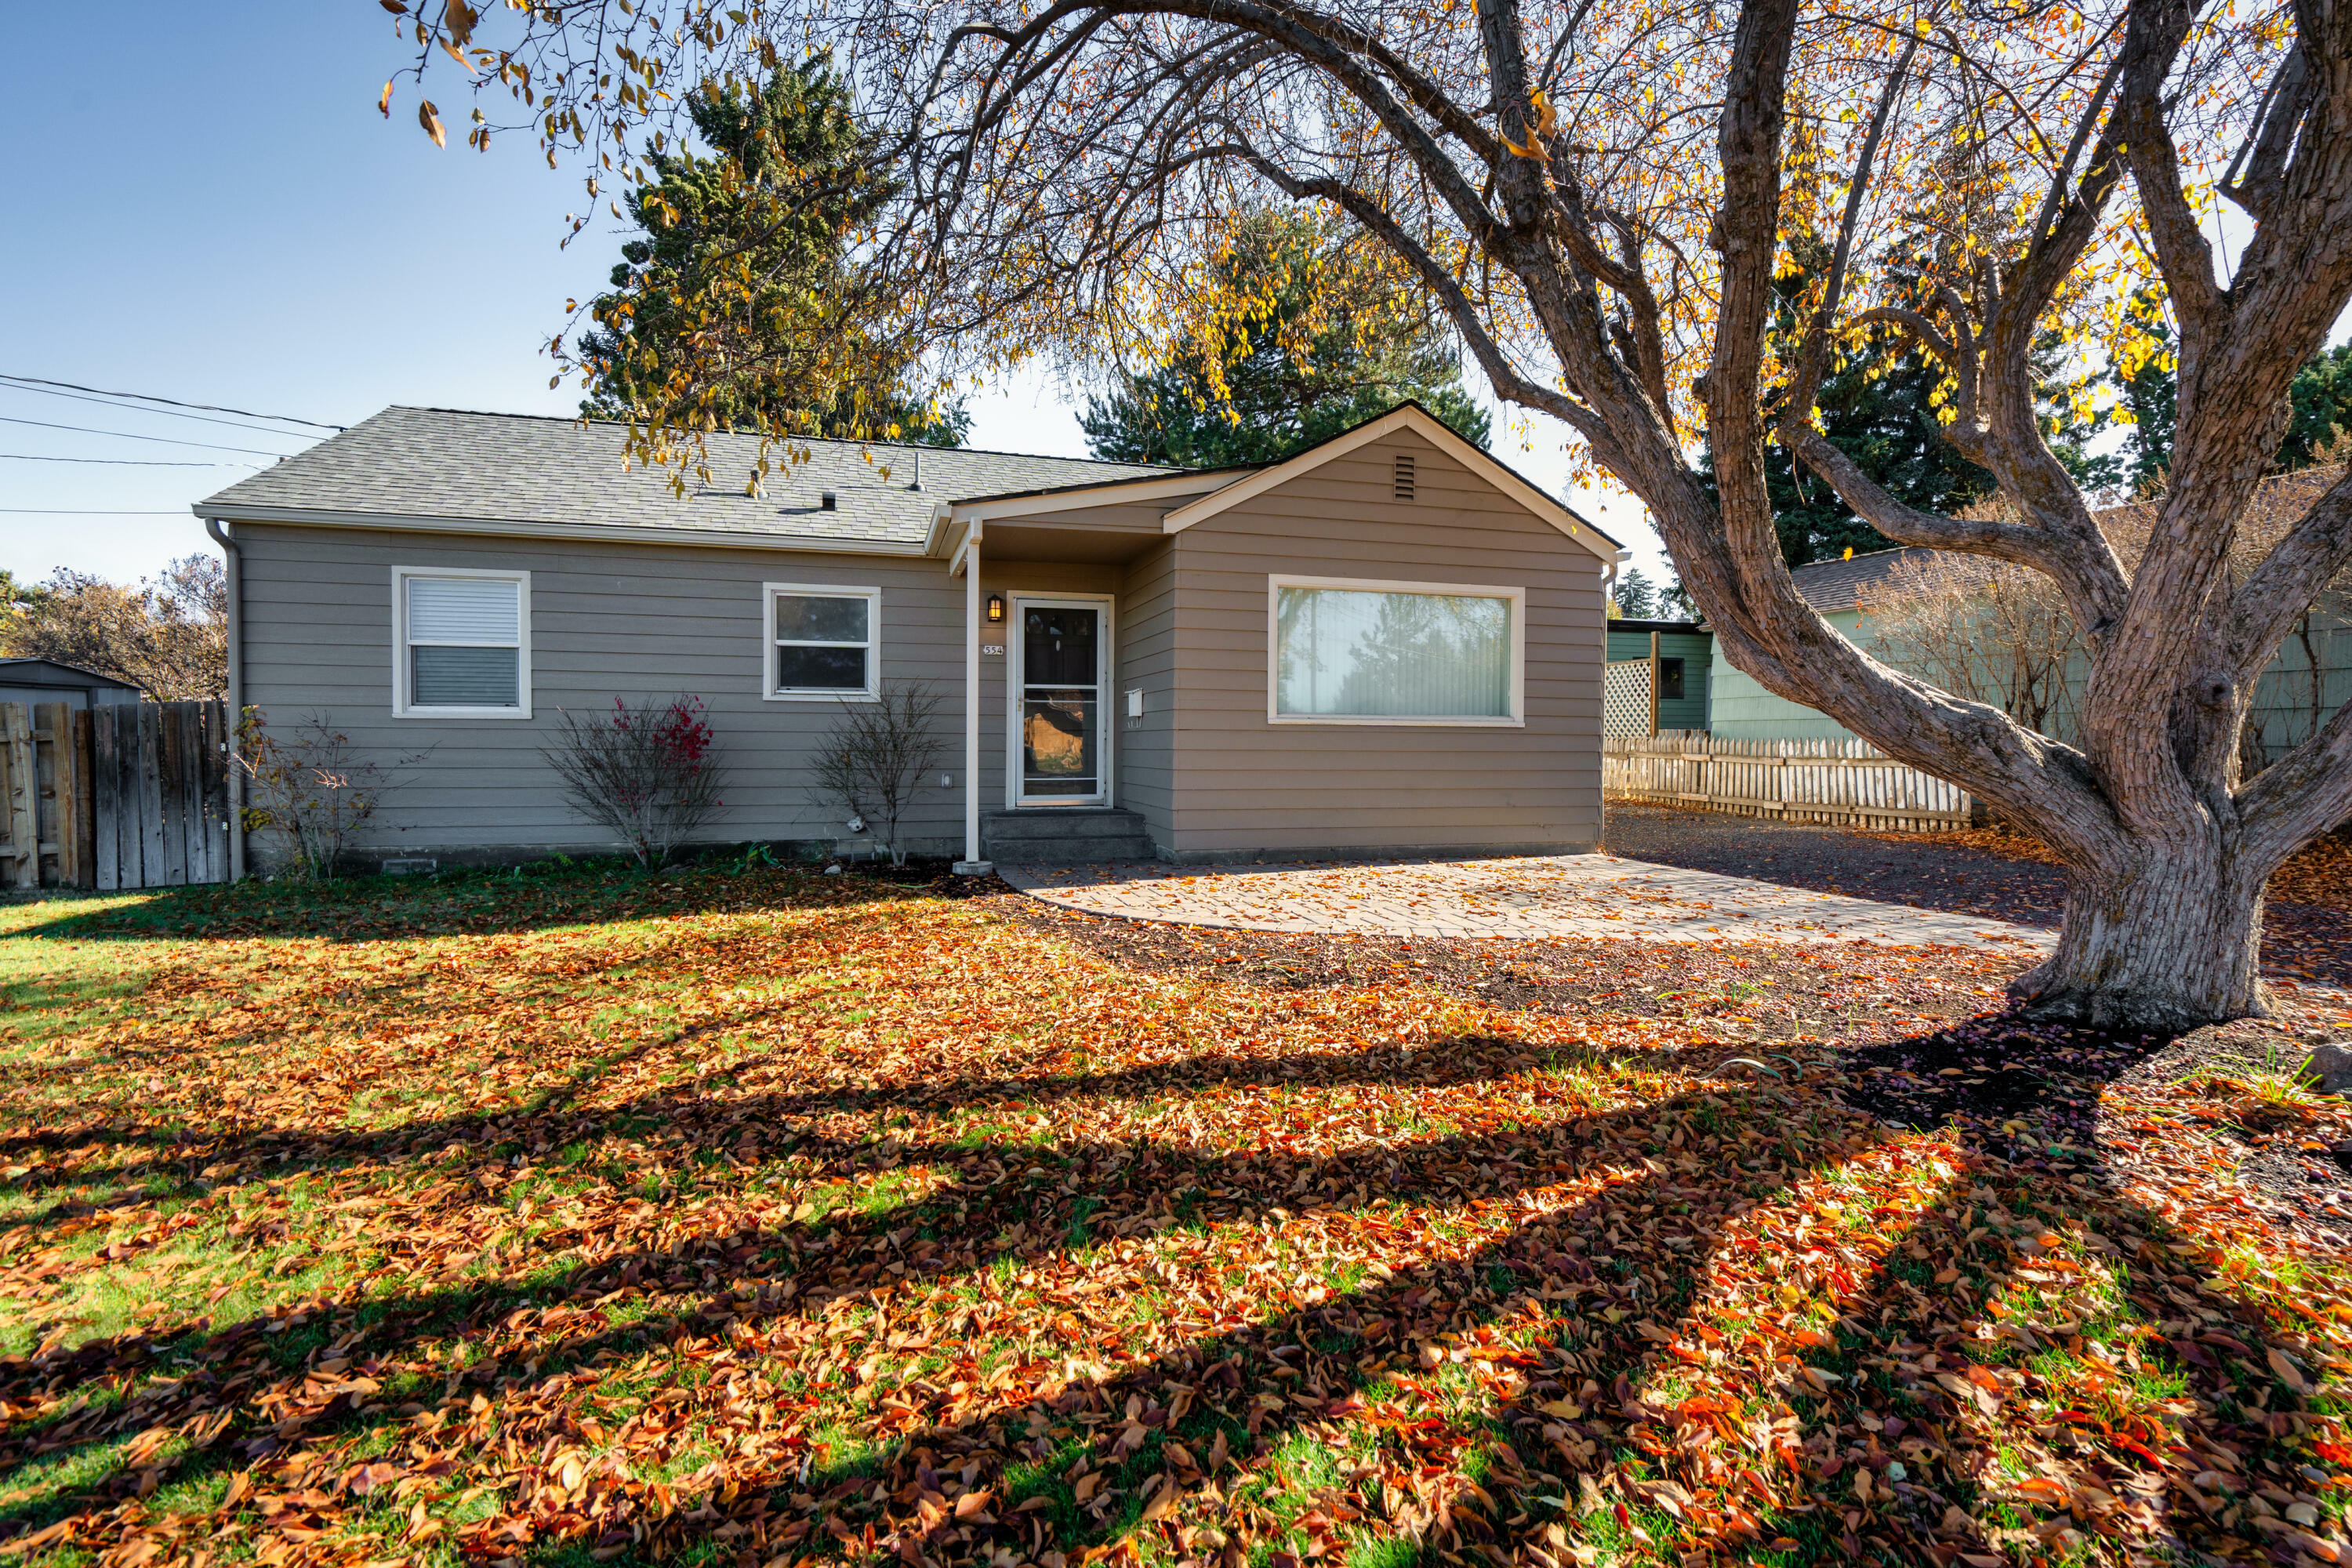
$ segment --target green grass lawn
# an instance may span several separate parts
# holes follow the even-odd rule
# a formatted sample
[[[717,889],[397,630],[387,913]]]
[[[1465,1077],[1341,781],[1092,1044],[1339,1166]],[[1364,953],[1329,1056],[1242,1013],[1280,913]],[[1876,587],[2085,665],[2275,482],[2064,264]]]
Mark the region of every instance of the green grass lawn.
[[[2105,1122],[2138,1152],[2127,1173],[2021,1124],[1993,1140],[1958,1125],[1906,1132],[1847,1109],[1833,1052],[1809,1039],[1775,1043],[1780,1077],[1716,1076],[1706,1020],[1516,1011],[1395,975],[1276,991],[1120,965],[1018,919],[1018,904],[762,869],[194,889],[0,906],[0,1551],[29,1563],[688,1561],[745,1568],[818,1558],[1075,1568],[1111,1557],[1201,1568],[1488,1563],[2131,1562],[2157,1552],[2333,1561],[2343,1539],[2348,1273],[2211,1182],[2212,1130],[2250,1115],[2341,1137],[2344,1114],[2270,1083],[2112,1094]]]

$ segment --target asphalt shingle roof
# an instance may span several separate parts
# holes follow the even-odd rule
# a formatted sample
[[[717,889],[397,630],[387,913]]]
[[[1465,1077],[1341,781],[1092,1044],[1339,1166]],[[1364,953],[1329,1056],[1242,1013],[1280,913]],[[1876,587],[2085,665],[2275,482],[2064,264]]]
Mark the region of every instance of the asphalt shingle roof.
[[[1174,468],[960,449],[807,441],[808,461],[789,466],[777,452],[759,498],[740,493],[759,454],[757,436],[718,434],[709,439],[709,488],[688,472],[686,495],[673,494],[670,472],[630,464],[623,426],[573,420],[394,405],[198,503],[199,513],[234,518],[244,509],[343,512],[389,516],[741,533],[748,538],[825,541],[919,550],[927,542],[936,506],[961,499],[1177,474]],[[835,493],[838,510],[822,510],[821,495]],[[919,453],[923,489],[911,489]]]
[[[1908,560],[1926,561],[1938,552],[1924,547],[1898,547],[1795,567],[1790,573],[1799,592],[1815,611],[1823,615],[1855,608],[1859,593],[1885,583],[1898,565]]]

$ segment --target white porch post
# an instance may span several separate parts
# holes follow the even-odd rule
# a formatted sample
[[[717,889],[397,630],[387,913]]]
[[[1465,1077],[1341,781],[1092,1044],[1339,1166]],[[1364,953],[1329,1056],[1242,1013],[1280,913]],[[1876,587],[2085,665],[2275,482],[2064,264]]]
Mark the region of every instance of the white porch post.
[[[982,858],[980,829],[981,804],[981,638],[982,631],[979,546],[982,526],[978,519],[971,520],[962,552],[966,588],[965,708],[965,854],[952,869],[962,875],[985,875],[993,868]]]

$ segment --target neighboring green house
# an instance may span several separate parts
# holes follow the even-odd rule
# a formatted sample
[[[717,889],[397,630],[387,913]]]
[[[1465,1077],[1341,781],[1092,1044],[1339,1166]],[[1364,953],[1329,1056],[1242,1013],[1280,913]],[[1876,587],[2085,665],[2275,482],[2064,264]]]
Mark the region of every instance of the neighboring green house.
[[[1712,658],[1712,635],[1703,625],[1694,622],[1612,618],[1608,621],[1607,661],[1612,667],[1649,660],[1654,633],[1659,660],[1658,729],[1701,731],[1707,728]],[[1639,730],[1646,731],[1646,712]]]
[[[2352,625],[2347,625],[2340,595],[2332,592],[2290,636],[2260,679],[2249,723],[2266,757],[2273,761],[2304,739],[2352,694]],[[1712,683],[1705,726],[1716,736],[1738,739],[1848,739],[1853,732],[1818,710],[1780,698],[1727,663]],[[1928,559],[1935,552],[1906,546],[1797,567],[1790,573],[1801,595],[1830,625],[1867,650],[1885,658],[1857,605],[1857,597],[1883,584],[1907,558]],[[1615,627],[1637,623],[1612,622],[1610,659],[1620,658]],[[2315,663],[2321,676],[2315,694],[2311,672]]]
[[[1713,683],[1706,726],[1713,735],[1736,739],[1852,739],[1853,734],[1836,721],[1817,710],[1780,698],[1727,663]],[[1906,558],[1927,559],[1936,552],[1920,548],[1896,548],[1796,567],[1790,572],[1801,595],[1831,626],[1857,644],[1867,647],[1869,636],[1859,628],[1858,593],[1881,584]],[[1617,658],[1612,638],[1611,658]]]

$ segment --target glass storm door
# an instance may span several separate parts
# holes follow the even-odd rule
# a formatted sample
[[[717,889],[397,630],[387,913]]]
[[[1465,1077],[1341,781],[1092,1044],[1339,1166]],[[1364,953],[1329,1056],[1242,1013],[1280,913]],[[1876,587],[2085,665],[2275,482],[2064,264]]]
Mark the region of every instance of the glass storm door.
[[[1105,800],[1107,782],[1102,732],[1105,643],[1101,605],[1025,600],[1020,604],[1020,705],[1017,717],[1018,805],[1094,805]]]

